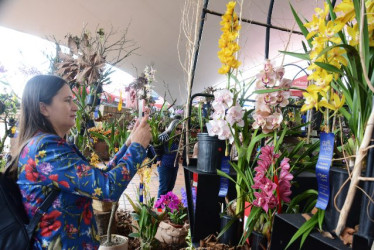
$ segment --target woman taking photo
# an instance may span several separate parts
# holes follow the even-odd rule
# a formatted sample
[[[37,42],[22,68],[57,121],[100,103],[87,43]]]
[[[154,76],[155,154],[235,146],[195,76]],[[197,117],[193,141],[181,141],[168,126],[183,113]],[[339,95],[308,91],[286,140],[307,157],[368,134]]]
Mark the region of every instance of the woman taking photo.
[[[117,201],[134,175],[146,156],[145,149],[148,145],[151,137],[150,130],[146,116],[135,126],[128,140],[108,164],[108,168],[104,171],[90,165],[75,146],[64,139],[69,131],[75,124],[76,113],[78,109],[74,102],[72,92],[68,84],[60,77],[49,75],[38,75],[28,81],[24,90],[22,98],[18,143],[18,163],[13,166],[23,198],[23,203],[30,219],[38,208],[53,187],[58,188],[60,192],[56,199],[41,219],[33,237],[33,249],[46,249],[50,247],[56,247],[64,249],[97,249],[99,245],[99,239],[93,214],[92,199],[111,201]]]

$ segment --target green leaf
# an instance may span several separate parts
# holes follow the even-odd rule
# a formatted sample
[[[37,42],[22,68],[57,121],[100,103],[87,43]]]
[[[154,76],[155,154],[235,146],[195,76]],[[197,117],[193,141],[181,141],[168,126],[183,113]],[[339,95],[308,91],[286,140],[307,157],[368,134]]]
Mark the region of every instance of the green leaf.
[[[289,242],[285,249],[287,249],[301,236],[303,236],[304,240],[308,236],[312,229],[318,224],[317,215],[315,214],[298,229]],[[305,241],[302,241],[300,245],[300,250],[302,246],[302,243]]]
[[[135,238],[140,238],[140,234],[138,233],[131,233],[127,236]]]
[[[344,75],[344,72],[338,68],[330,64],[319,62],[315,62],[316,65],[330,72],[338,73],[339,74]]]
[[[303,60],[310,61],[310,58],[309,53],[300,53],[285,51],[279,51],[279,52],[284,54],[287,55],[298,58]]]
[[[276,92],[285,90],[287,89],[276,89],[270,88],[272,89],[265,89],[257,90],[252,93],[256,94],[262,94]]]
[[[290,5],[291,9],[294,17],[300,29],[304,36],[305,37],[307,37],[309,33],[307,29],[305,27],[303,23],[299,17],[297,13],[291,4]],[[307,40],[309,47],[312,48],[311,39],[310,39],[308,40]]]

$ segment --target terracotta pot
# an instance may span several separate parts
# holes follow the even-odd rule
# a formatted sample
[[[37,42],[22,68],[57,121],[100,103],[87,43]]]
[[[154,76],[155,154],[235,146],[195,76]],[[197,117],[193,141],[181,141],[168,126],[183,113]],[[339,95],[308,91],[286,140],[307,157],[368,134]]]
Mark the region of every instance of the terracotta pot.
[[[128,250],[128,238],[124,236],[115,234],[112,234],[111,236],[113,245],[109,246],[107,246],[101,245],[106,242],[107,236],[105,235],[101,236],[100,239],[101,244],[99,248],[99,250]]]
[[[185,223],[184,225],[177,225],[178,227],[179,228],[172,226],[176,224],[171,223],[168,221],[161,221],[155,236],[156,239],[161,242],[169,245],[174,244],[183,244],[188,233],[189,226],[190,225]]]

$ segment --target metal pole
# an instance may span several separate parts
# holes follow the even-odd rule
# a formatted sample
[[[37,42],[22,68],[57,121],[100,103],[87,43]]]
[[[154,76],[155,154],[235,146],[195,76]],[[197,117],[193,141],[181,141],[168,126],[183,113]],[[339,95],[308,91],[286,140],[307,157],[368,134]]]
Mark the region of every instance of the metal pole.
[[[240,19],[242,22],[256,25],[264,27],[269,27],[272,29],[274,29],[282,31],[289,32],[300,35],[303,35],[302,32],[296,31],[294,31],[290,29],[282,27],[276,26],[271,25],[252,20],[247,19],[243,18],[240,18]],[[205,12],[209,14],[211,14],[217,16],[221,16],[224,14],[217,12],[206,9],[204,9]]]
[[[190,88],[192,89],[193,85],[194,78],[195,74],[196,67],[199,51],[200,43],[202,36],[204,24],[205,22],[206,14],[205,10],[208,6],[209,0],[204,0],[203,9],[201,14],[201,18],[198,36],[195,52],[193,56],[193,64],[191,72]]]
[[[273,8],[274,2],[274,0],[271,0],[269,6],[268,14],[267,19],[267,25],[266,30],[265,53],[265,59],[268,59],[269,57],[269,50],[270,36],[270,32],[271,20]]]

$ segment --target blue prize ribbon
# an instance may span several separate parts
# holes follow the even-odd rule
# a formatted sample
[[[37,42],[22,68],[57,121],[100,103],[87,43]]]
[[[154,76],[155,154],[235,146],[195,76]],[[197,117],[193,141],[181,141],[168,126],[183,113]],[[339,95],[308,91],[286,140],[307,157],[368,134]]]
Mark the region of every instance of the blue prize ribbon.
[[[143,183],[140,183],[139,186],[139,202],[142,203],[143,203]]]
[[[99,108],[99,106],[96,106],[95,109],[94,114],[94,118],[98,118],[99,116],[99,112],[98,114]]]
[[[228,190],[229,180],[225,177],[220,176],[220,182],[219,197],[225,197],[227,194]],[[230,166],[229,162],[230,158],[229,156],[225,156],[222,158],[221,167],[221,171],[222,171],[227,174],[229,174],[230,170]]]
[[[330,193],[329,176],[329,172],[332,160],[334,145],[334,133],[320,133],[320,151],[316,167],[316,175],[318,187],[318,195],[316,207],[325,210],[328,204]]]

